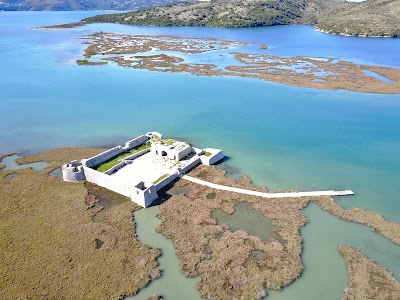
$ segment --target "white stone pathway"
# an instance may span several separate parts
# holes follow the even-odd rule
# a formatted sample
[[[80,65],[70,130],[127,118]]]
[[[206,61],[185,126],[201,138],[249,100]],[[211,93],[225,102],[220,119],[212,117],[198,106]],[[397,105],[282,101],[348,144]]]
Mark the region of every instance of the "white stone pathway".
[[[209,182],[196,178],[186,175],[181,175],[180,177],[186,180],[202,185],[215,189],[223,190],[228,191],[260,197],[269,198],[290,198],[294,197],[317,196],[337,196],[354,195],[353,191],[349,190],[339,191],[327,190],[329,191],[322,191],[300,192],[274,193],[266,193],[227,186],[217,184]]]

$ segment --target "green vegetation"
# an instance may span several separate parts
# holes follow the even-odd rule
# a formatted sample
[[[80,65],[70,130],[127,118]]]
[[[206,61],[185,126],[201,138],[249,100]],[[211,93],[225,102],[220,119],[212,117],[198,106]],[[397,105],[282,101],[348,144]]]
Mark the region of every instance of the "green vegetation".
[[[251,27],[296,24],[312,24],[329,33],[353,35],[382,36],[400,37],[400,0],[371,0],[359,3],[352,3],[344,1],[334,0],[290,0],[286,1],[274,0],[215,0],[206,2],[200,1],[175,3],[124,13],[93,16],[82,21],[89,22],[105,22],[140,25],[165,26],[200,26],[223,27]]]
[[[213,154],[209,152],[205,152],[203,155],[208,157],[212,155]]]
[[[103,65],[108,63],[106,62],[92,62],[85,59],[83,60],[78,60],[75,62],[79,65]]]
[[[24,10],[37,11],[64,11],[87,10],[135,10],[155,5],[160,5],[173,2],[178,0],[57,0],[59,1],[51,0],[2,0],[0,3],[0,11],[20,11]]]
[[[98,165],[93,167],[92,168],[100,172],[105,172],[116,165],[121,162],[126,158],[133,154],[151,147],[151,143],[146,143],[127,151],[122,153]]]
[[[163,175],[158,178],[158,179],[153,182],[153,184],[156,184],[160,182],[164,179],[168,177],[170,175],[168,174],[163,174]]]
[[[317,26],[326,32],[336,34],[341,34],[355,36],[379,36],[400,37],[400,0],[371,0],[350,5],[344,9],[331,14],[326,18],[321,19]]]
[[[313,24],[322,12],[328,12],[335,8],[341,7],[345,5],[342,1],[330,0],[291,0],[287,1],[271,0],[215,0],[206,2],[183,2],[164,5],[126,13],[109,15],[103,15],[91,17],[83,20],[89,22],[112,22],[126,24],[165,26],[202,26],[225,27],[253,27],[292,24]]]
[[[160,143],[164,145],[169,146],[173,145],[176,141],[172,139],[164,139],[160,140]]]

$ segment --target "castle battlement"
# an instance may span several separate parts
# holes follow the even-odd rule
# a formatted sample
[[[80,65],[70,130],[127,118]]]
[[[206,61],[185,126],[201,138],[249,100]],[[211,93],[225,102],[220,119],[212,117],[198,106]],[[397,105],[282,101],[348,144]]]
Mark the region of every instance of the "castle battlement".
[[[119,145],[109,149],[95,156],[79,161],[75,160],[62,166],[63,180],[71,182],[77,182],[85,180],[131,198],[132,201],[144,207],[149,206],[152,202],[158,198],[157,192],[177,178],[180,174],[184,174],[201,163],[207,165],[214,164],[224,158],[223,152],[218,149],[209,148],[201,149],[193,147],[187,143],[170,139],[166,140],[162,139],[162,135],[157,132],[150,132],[126,142],[124,146]]]

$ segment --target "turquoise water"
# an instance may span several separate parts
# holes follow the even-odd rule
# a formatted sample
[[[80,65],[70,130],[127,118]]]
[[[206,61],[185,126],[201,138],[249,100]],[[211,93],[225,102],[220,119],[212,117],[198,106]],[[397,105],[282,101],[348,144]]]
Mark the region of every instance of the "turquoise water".
[[[384,95],[339,91],[326,91],[288,86],[251,79],[227,77],[201,77],[127,69],[113,65],[84,67],[75,65],[75,60],[81,58],[82,51],[79,36],[99,30],[141,34],[172,34],[186,36],[211,37],[264,43],[271,47],[265,53],[280,55],[306,55],[314,57],[333,57],[361,63],[400,67],[400,39],[357,38],[333,36],[320,33],[308,26],[280,26],[268,28],[234,29],[202,28],[164,28],[98,24],[62,31],[32,30],[32,26],[46,25],[79,20],[96,12],[0,12],[0,153],[15,151],[24,154],[61,146],[78,146],[109,145],[122,142],[144,132],[155,130],[167,135],[192,141],[196,145],[222,148],[229,158],[225,165],[241,170],[252,178],[256,184],[265,185],[273,189],[286,188],[302,190],[325,189],[352,189],[357,196],[341,198],[339,203],[347,208],[355,206],[378,212],[388,219],[400,221],[400,174],[400,95]],[[291,290],[301,286],[304,290],[300,299],[316,298],[322,287],[307,285],[307,278],[327,277],[326,270],[317,268],[317,253],[332,262],[342,261],[342,265],[335,263],[336,271],[331,299],[337,299],[343,290],[346,274],[344,263],[335,248],[336,243],[349,240],[357,244],[363,234],[370,240],[379,239],[370,229],[340,221],[333,223],[344,231],[332,231],[330,251],[324,252],[326,245],[314,240],[323,236],[328,220],[311,209],[306,209],[318,225],[309,224],[304,228],[305,266],[304,278],[278,296],[290,299]],[[362,250],[387,268],[400,278],[400,267],[393,262],[400,261],[400,248],[383,239],[378,243],[366,243]],[[386,260],[378,251],[393,250]]]
[[[244,230],[250,235],[259,237],[262,241],[266,241],[273,238],[279,241],[283,244],[286,242],[279,237],[275,232],[281,229],[281,227],[275,226],[273,225],[271,220],[265,217],[259,210],[253,209],[250,207],[248,202],[237,202],[235,205],[235,211],[231,214],[226,213],[223,209],[216,209],[211,212],[211,217],[217,220],[219,225],[223,225],[224,224],[228,226],[230,231],[234,232],[237,230]]]
[[[16,154],[10,156],[4,157],[1,161],[0,159],[0,164],[5,166],[5,168],[1,169],[2,171],[17,170],[26,168],[30,168],[33,170],[38,172],[43,170],[44,169],[49,166],[49,162],[38,162],[23,164],[18,164],[16,163],[16,159],[20,158],[21,156],[20,156]]]
[[[171,241],[166,239],[154,230],[161,221],[155,216],[158,214],[159,210],[158,206],[154,206],[147,209],[142,209],[134,213],[134,217],[137,224],[136,233],[141,241],[151,246],[161,249],[162,254],[158,259],[158,261],[162,270],[162,276],[158,279],[154,281],[145,288],[140,291],[136,296],[127,298],[133,300],[145,300],[155,294],[162,295],[165,300],[189,299],[194,300],[201,300],[200,295],[196,289],[196,284],[199,278],[186,278],[180,271],[179,260],[175,254],[175,250]]]

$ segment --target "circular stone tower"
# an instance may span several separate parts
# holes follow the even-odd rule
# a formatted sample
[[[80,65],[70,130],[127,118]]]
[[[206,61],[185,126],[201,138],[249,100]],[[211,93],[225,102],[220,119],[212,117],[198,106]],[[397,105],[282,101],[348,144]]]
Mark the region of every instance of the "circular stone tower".
[[[76,182],[81,181],[86,179],[86,178],[83,167],[81,163],[75,160],[73,162],[72,160],[70,164],[65,164],[62,166],[62,170],[63,180],[65,181],[72,182]]]

